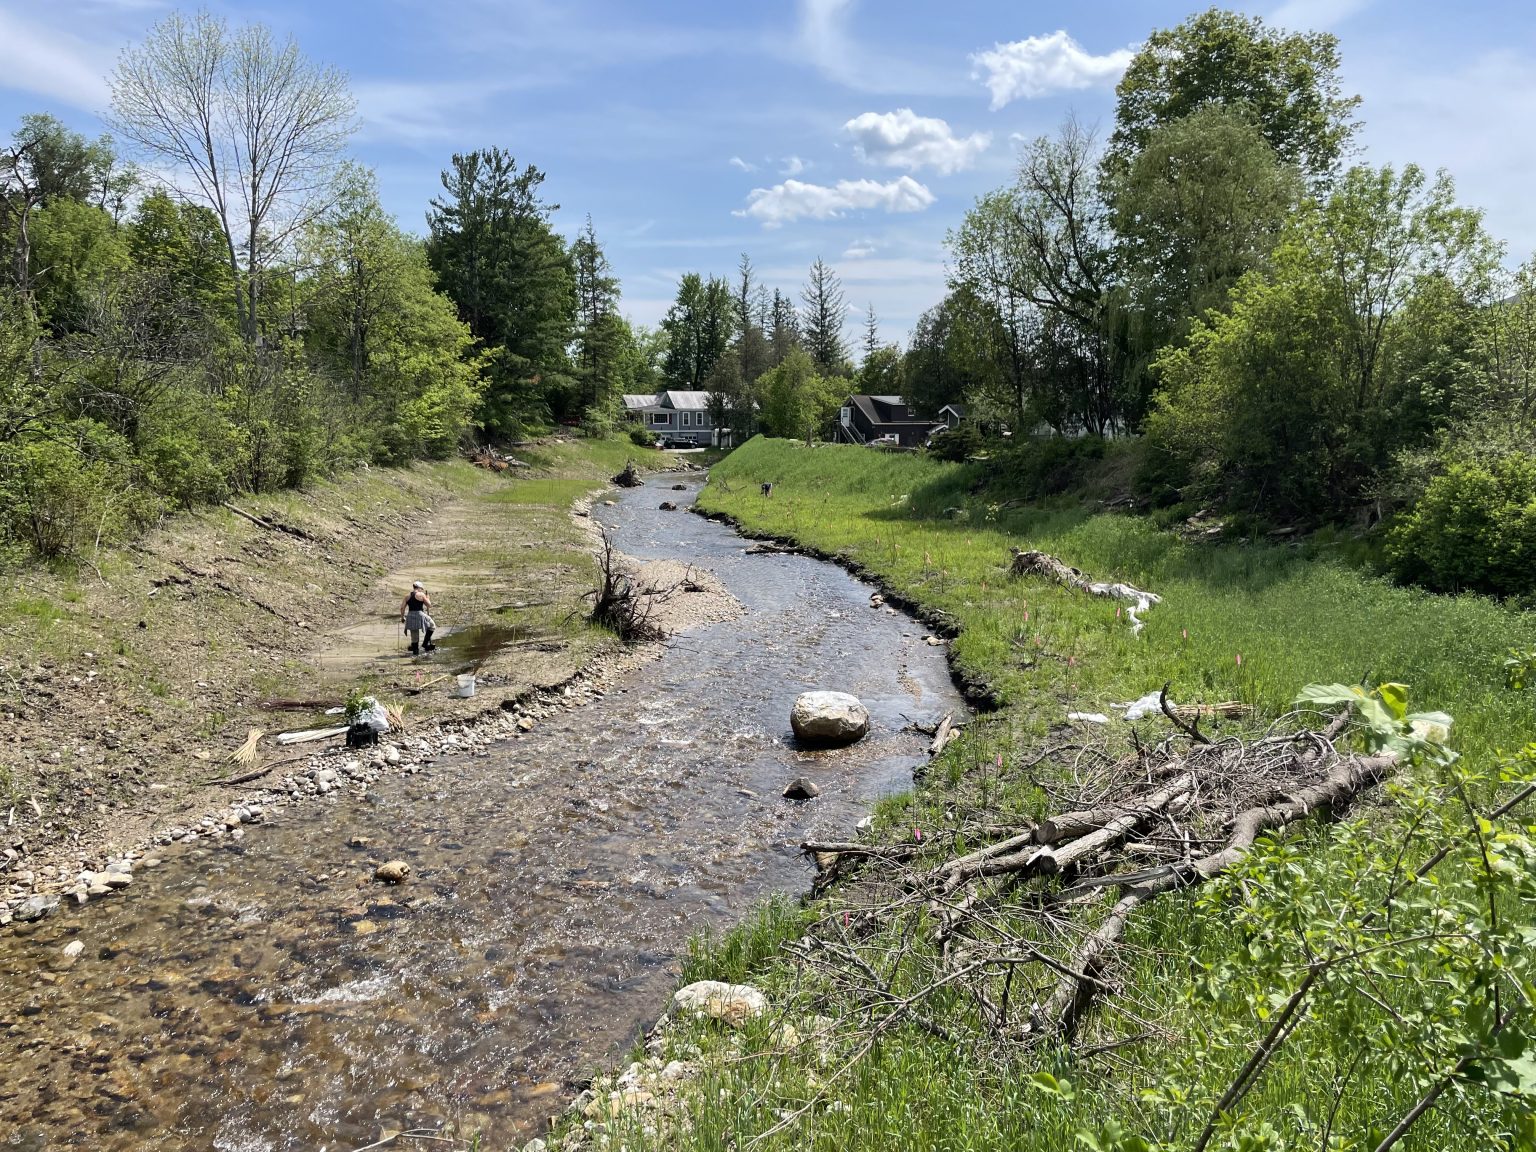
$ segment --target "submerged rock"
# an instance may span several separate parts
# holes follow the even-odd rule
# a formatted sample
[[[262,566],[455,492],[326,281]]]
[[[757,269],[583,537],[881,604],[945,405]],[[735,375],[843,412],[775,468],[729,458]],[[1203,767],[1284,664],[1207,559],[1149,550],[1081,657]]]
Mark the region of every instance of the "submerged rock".
[[[821,790],[814,782],[805,777],[799,777],[786,786],[782,794],[787,799],[801,801],[812,799],[819,795]]]
[[[388,883],[397,884],[403,882],[409,875],[412,867],[404,860],[392,860],[378,866],[374,874],[375,879]]]
[[[720,1020],[734,1027],[740,1027],[747,1021],[762,1016],[768,1009],[767,997],[761,991],[751,986],[730,984],[718,981],[698,981],[679,989],[673,996],[673,1010]]]
[[[38,894],[27,899],[14,910],[14,916],[16,920],[23,922],[40,920],[58,907],[60,900],[58,896],[53,894]]]
[[[869,712],[855,696],[847,693],[827,691],[814,691],[801,694],[795,701],[791,713],[791,726],[796,736],[804,742],[831,745],[851,744],[862,738],[869,730]]]

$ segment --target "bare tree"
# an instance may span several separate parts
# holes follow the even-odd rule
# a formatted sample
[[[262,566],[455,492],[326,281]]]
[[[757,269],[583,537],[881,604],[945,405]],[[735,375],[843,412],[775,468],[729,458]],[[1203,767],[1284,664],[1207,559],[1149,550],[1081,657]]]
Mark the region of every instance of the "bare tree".
[[[160,165],[160,176],[184,194],[208,203],[219,218],[235,283],[235,305],[246,341],[256,342],[261,272],[288,238],[320,209],[335,163],[355,125],[355,104],[342,71],[306,60],[292,37],[280,46],[265,25],[248,25],[231,31],[224,21],[202,11],[190,18],[174,12],[152,30],[141,44],[125,49],[110,80],[114,128]]]

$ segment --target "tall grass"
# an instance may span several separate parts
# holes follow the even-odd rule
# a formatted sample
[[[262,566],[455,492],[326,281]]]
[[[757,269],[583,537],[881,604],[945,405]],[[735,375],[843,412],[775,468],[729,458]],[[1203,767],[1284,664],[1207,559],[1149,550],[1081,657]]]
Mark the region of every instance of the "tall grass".
[[[1284,712],[1306,682],[1395,680],[1409,683],[1413,705],[1454,715],[1453,743],[1462,756],[1485,763],[1536,738],[1534,696],[1506,690],[1499,662],[1508,647],[1536,647],[1536,619],[1483,598],[1434,596],[1395,586],[1302,547],[1185,541],[1138,516],[1108,514],[1072,501],[1015,508],[986,486],[981,468],[861,449],[754,440],[715,466],[699,506],[736,517],[751,532],[781,536],[858,563],[887,585],[954,620],[956,658],[968,674],[995,687],[1003,709],[973,724],[916,793],[884,801],[877,815],[886,828],[941,824],[958,795],[991,809],[1003,823],[1050,808],[1049,785],[1018,769],[1071,710],[1102,711],[1170,683],[1176,701],[1238,700],[1254,705],[1258,724]],[[1263,1031],[1250,1003],[1213,992],[1206,980],[1222,960],[1246,952],[1227,905],[1207,894],[1168,895],[1132,920],[1117,996],[1105,1000],[1075,1050],[1049,1044],[1001,1053],[966,1040],[966,1004],[937,998],[931,1009],[962,1038],[944,1041],[914,1027],[894,1028],[851,1065],[846,1044],[819,1059],[777,1052],[768,1037],[749,1032],[727,1045],[717,1033],[697,1028],[688,1040],[715,1054],[686,1096],[695,1122],[686,1132],[664,1125],[659,1134],[621,1125],[617,1134],[629,1148],[739,1149],[812,1100],[821,1101],[752,1147],[767,1149],[1065,1149],[1114,1127],[1187,1148],[1205,1120],[1207,1101],[1231,1080],[1252,1046],[1229,1039]],[[1235,1149],[1370,1148],[1419,1093],[1367,1066],[1343,1067],[1349,1038],[1303,1024],[1243,1104],[1245,1128],[1212,1147]],[[781,906],[765,910],[725,941],[700,941],[685,973],[751,980],[770,991],[775,1004],[805,1014],[850,1010],[847,992],[819,981],[775,946],[798,936],[807,920]],[[1097,578],[1124,580],[1162,595],[1137,637],[1114,603],[1008,574],[1012,547],[1044,549]],[[1398,1148],[1436,1150],[1471,1146],[1453,1108],[1429,1113]],[[924,943],[890,932],[890,991],[901,995],[907,957]],[[1294,838],[1327,866],[1332,841],[1329,829],[1312,826]],[[1367,818],[1394,836],[1391,806],[1378,799]],[[1023,913],[1008,924],[1024,940],[1039,930]],[[841,895],[835,891],[812,912],[835,915]],[[1335,879],[1341,899],[1359,878],[1342,873]],[[1081,1055],[1099,1041],[1117,1045],[1109,1054]],[[1089,931],[1102,911],[1088,910],[1078,928]],[[1050,982],[1017,995],[1044,996]]]
[[[790,441],[754,440],[716,466],[699,506],[731,515],[752,531],[780,535],[856,560],[903,593],[952,617],[961,628],[956,657],[1042,731],[1070,710],[1100,711],[1170,683],[1174,700],[1235,699],[1273,715],[1285,711],[1302,684],[1320,681],[1398,680],[1409,684],[1415,706],[1449,711],[1456,719],[1455,747],[1465,755],[1484,755],[1536,738],[1536,712],[1528,698],[1505,690],[1501,662],[1508,647],[1536,647],[1536,614],[1513,611],[1480,596],[1445,597],[1401,587],[1301,549],[1266,543],[1219,544],[1184,540],[1142,517],[1095,512],[1070,503],[1007,509],[995,494],[972,495],[977,468],[847,446],[804,447]],[[1163,596],[1136,637],[1115,603],[1007,574],[1013,547],[1047,550],[1096,578],[1126,581]],[[771,498],[760,496],[759,483],[775,484]]]

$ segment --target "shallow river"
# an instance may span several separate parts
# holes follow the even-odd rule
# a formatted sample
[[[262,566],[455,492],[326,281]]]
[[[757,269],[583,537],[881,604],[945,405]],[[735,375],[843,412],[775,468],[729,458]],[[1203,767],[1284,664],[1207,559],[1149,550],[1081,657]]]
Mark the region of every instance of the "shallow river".
[[[678,559],[714,571],[746,607],[744,617],[676,636],[665,659],[645,665],[591,705],[545,719],[534,732],[480,755],[441,758],[419,775],[386,777],[368,791],[275,810],[275,821],[233,844],[174,851],[122,896],[49,917],[28,936],[0,936],[0,1148],[217,1149],[229,1152],[359,1148],[389,1129],[456,1127],[495,1149],[536,1133],[582,1075],[613,1059],[664,1006],[690,935],[733,925],[766,893],[804,891],[811,876],[795,845],[808,834],[843,836],[879,795],[907,787],[927,741],[901,727],[961,708],[942,657],[913,620],[868,608],[869,590],[832,565],[789,555],[747,555],[734,533],[694,515],[656,510],[661,499],[692,500],[667,484],[629,491],[617,506],[595,509],[631,556]],[[852,750],[797,752],[787,725],[792,697],[809,687],[854,691],[872,710],[872,736]],[[412,880],[392,890],[372,882],[366,859],[408,859]],[[821,785],[819,799],[795,806],[778,795],[799,774]],[[86,947],[72,964],[62,950],[73,939]]]

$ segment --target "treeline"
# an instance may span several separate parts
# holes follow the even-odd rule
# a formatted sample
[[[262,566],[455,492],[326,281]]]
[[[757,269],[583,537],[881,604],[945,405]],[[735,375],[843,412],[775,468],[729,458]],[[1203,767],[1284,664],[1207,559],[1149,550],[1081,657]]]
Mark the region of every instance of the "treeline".
[[[618,287],[590,225],[569,245],[554,231],[538,190],[544,175],[495,149],[454,157],[429,212],[426,241],[404,232],[381,207],[374,175],[345,158],[355,110],[343,77],[257,26],[233,28],[206,14],[168,17],[122,57],[111,79],[113,135],[90,141],[48,114],[25,116],[0,155],[0,560],[90,557],[101,545],[134,533],[169,510],[302,483],[334,469],[447,455],[467,437],[505,437],[555,420],[585,417],[602,427],[617,422],[622,392],[654,387],[653,353],[618,313]]]
[[[1479,211],[1458,204],[1450,175],[1350,163],[1359,99],[1340,92],[1337,41],[1327,34],[1282,32],[1254,18],[1212,9],[1147,39],[1118,85],[1115,122],[1106,142],[1074,121],[1022,149],[1016,182],[981,198],[949,238],[949,295],[920,319],[904,361],[903,391],[923,411],[962,399],[984,426],[1082,436],[1135,433],[1144,436],[1143,486],[1158,503],[1222,508],[1286,523],[1389,519],[1387,550],[1400,575],[1438,587],[1522,593],[1536,586],[1536,268],[1504,269],[1502,246],[1486,233]]]
[[[899,395],[902,386],[901,351],[897,345],[882,343],[873,306],[866,308],[863,339],[857,351],[847,340],[848,303],[837,272],[818,257],[797,296],[761,281],[748,255],[743,254],[733,278],[686,273],[656,335],[662,388],[708,391],[713,425],[733,430],[737,443],[759,430],[775,436],[807,438],[829,432],[845,397],[852,391]],[[857,368],[851,358],[855,350],[861,354]]]

